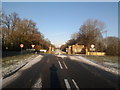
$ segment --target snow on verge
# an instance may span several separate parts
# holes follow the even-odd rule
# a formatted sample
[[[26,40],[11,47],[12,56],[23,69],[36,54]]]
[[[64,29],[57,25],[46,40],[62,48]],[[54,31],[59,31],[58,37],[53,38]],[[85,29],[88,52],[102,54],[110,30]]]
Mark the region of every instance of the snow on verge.
[[[2,82],[2,86],[3,88],[9,84],[9,83],[13,81],[23,73],[20,73],[27,69],[31,67],[33,65],[42,60],[43,56],[42,55],[38,55],[38,56],[31,60],[23,67],[17,72],[14,74],[8,77],[3,79]]]
[[[69,56],[70,59],[73,59],[87,64],[92,65],[96,67],[100,68],[106,71],[110,72],[114,74],[119,75],[118,70],[118,69],[110,67],[106,67],[97,63],[95,63],[92,61],[81,56]]]
[[[41,55],[40,55],[36,57],[28,63],[27,63],[23,69],[27,69],[31,67],[31,66],[35,64],[41,60],[42,60],[43,56]]]
[[[62,59],[68,57],[65,55],[56,55],[57,57],[61,57]]]
[[[33,63],[34,61],[34,63],[38,61],[36,60],[41,60],[40,59],[40,58],[44,57],[40,55],[36,57],[35,58],[33,54],[32,56],[24,60],[22,60],[19,62],[13,65],[11,65],[8,67],[7,68],[3,68],[2,73],[2,77],[5,78],[9,76],[13,73],[15,72],[24,66],[26,66],[24,67],[28,66],[26,69],[32,65]],[[39,59],[38,59],[38,58],[39,58]]]

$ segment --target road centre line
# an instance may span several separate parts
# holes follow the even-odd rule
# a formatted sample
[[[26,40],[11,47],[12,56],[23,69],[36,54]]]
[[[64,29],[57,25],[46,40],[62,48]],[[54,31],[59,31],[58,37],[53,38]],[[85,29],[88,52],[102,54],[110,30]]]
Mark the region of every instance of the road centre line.
[[[58,62],[59,64],[61,69],[63,69],[62,65],[61,64],[59,60]]]
[[[77,84],[74,80],[73,78],[72,81],[77,89],[78,90],[80,90]]]
[[[63,62],[63,63],[66,69],[68,69],[68,68],[64,61]]]
[[[67,79],[64,79],[65,84],[67,89],[70,90],[71,90],[70,84],[69,83]]]

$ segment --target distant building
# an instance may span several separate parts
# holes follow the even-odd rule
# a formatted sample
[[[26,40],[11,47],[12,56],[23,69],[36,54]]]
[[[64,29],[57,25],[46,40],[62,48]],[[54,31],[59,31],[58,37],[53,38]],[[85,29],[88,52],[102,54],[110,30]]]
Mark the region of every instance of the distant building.
[[[77,43],[74,45],[72,45],[72,54],[82,53],[82,51],[84,47],[84,45],[78,45]]]
[[[68,54],[78,54],[82,53],[83,48],[84,50],[84,45],[79,45],[76,43],[75,45],[69,46],[68,45],[68,49],[66,50],[68,50]]]

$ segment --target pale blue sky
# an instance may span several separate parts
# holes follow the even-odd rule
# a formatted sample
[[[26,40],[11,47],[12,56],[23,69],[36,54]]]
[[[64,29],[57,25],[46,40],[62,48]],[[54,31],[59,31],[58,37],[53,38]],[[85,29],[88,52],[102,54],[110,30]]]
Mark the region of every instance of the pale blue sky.
[[[118,36],[118,3],[116,2],[94,2],[56,2],[34,2],[36,3],[30,2],[17,2],[15,3],[11,2],[7,3],[3,2],[2,6],[5,13],[10,14],[8,13],[14,12],[18,13],[21,18],[27,18],[32,20],[37,23],[37,27],[41,33],[43,33],[45,37],[49,39],[52,43],[56,45],[60,45],[64,43],[71,38],[71,34],[75,32],[78,32],[81,25],[88,19],[97,19],[102,21],[107,24],[105,30],[108,30],[108,36]],[[105,35],[104,33],[103,35]]]

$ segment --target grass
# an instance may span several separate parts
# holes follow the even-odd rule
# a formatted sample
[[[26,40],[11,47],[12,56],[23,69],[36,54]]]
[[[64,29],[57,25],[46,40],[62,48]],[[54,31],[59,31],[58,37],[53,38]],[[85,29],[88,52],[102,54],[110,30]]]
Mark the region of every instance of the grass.
[[[120,57],[116,56],[106,56],[108,55],[104,56],[98,56],[86,55],[82,55],[82,56],[91,60],[93,60],[100,63],[106,62],[119,63],[120,65],[120,62],[118,61]]]
[[[27,54],[19,55],[14,56],[4,57],[2,60],[2,66],[3,68],[7,67],[11,65],[13,65],[21,61],[25,60],[31,56],[34,55],[33,53],[29,54],[31,53]]]
[[[26,52],[21,55],[22,54],[15,54],[15,53],[14,51],[11,55],[9,54],[11,51],[10,52],[6,52],[8,56],[6,56],[2,58],[2,63],[1,61],[2,65],[1,63],[2,67],[2,75],[3,77],[8,74],[15,70],[16,69],[20,67],[26,63],[30,61],[28,60],[31,60],[37,56],[39,54],[29,53]],[[18,53],[20,52],[15,52]]]

